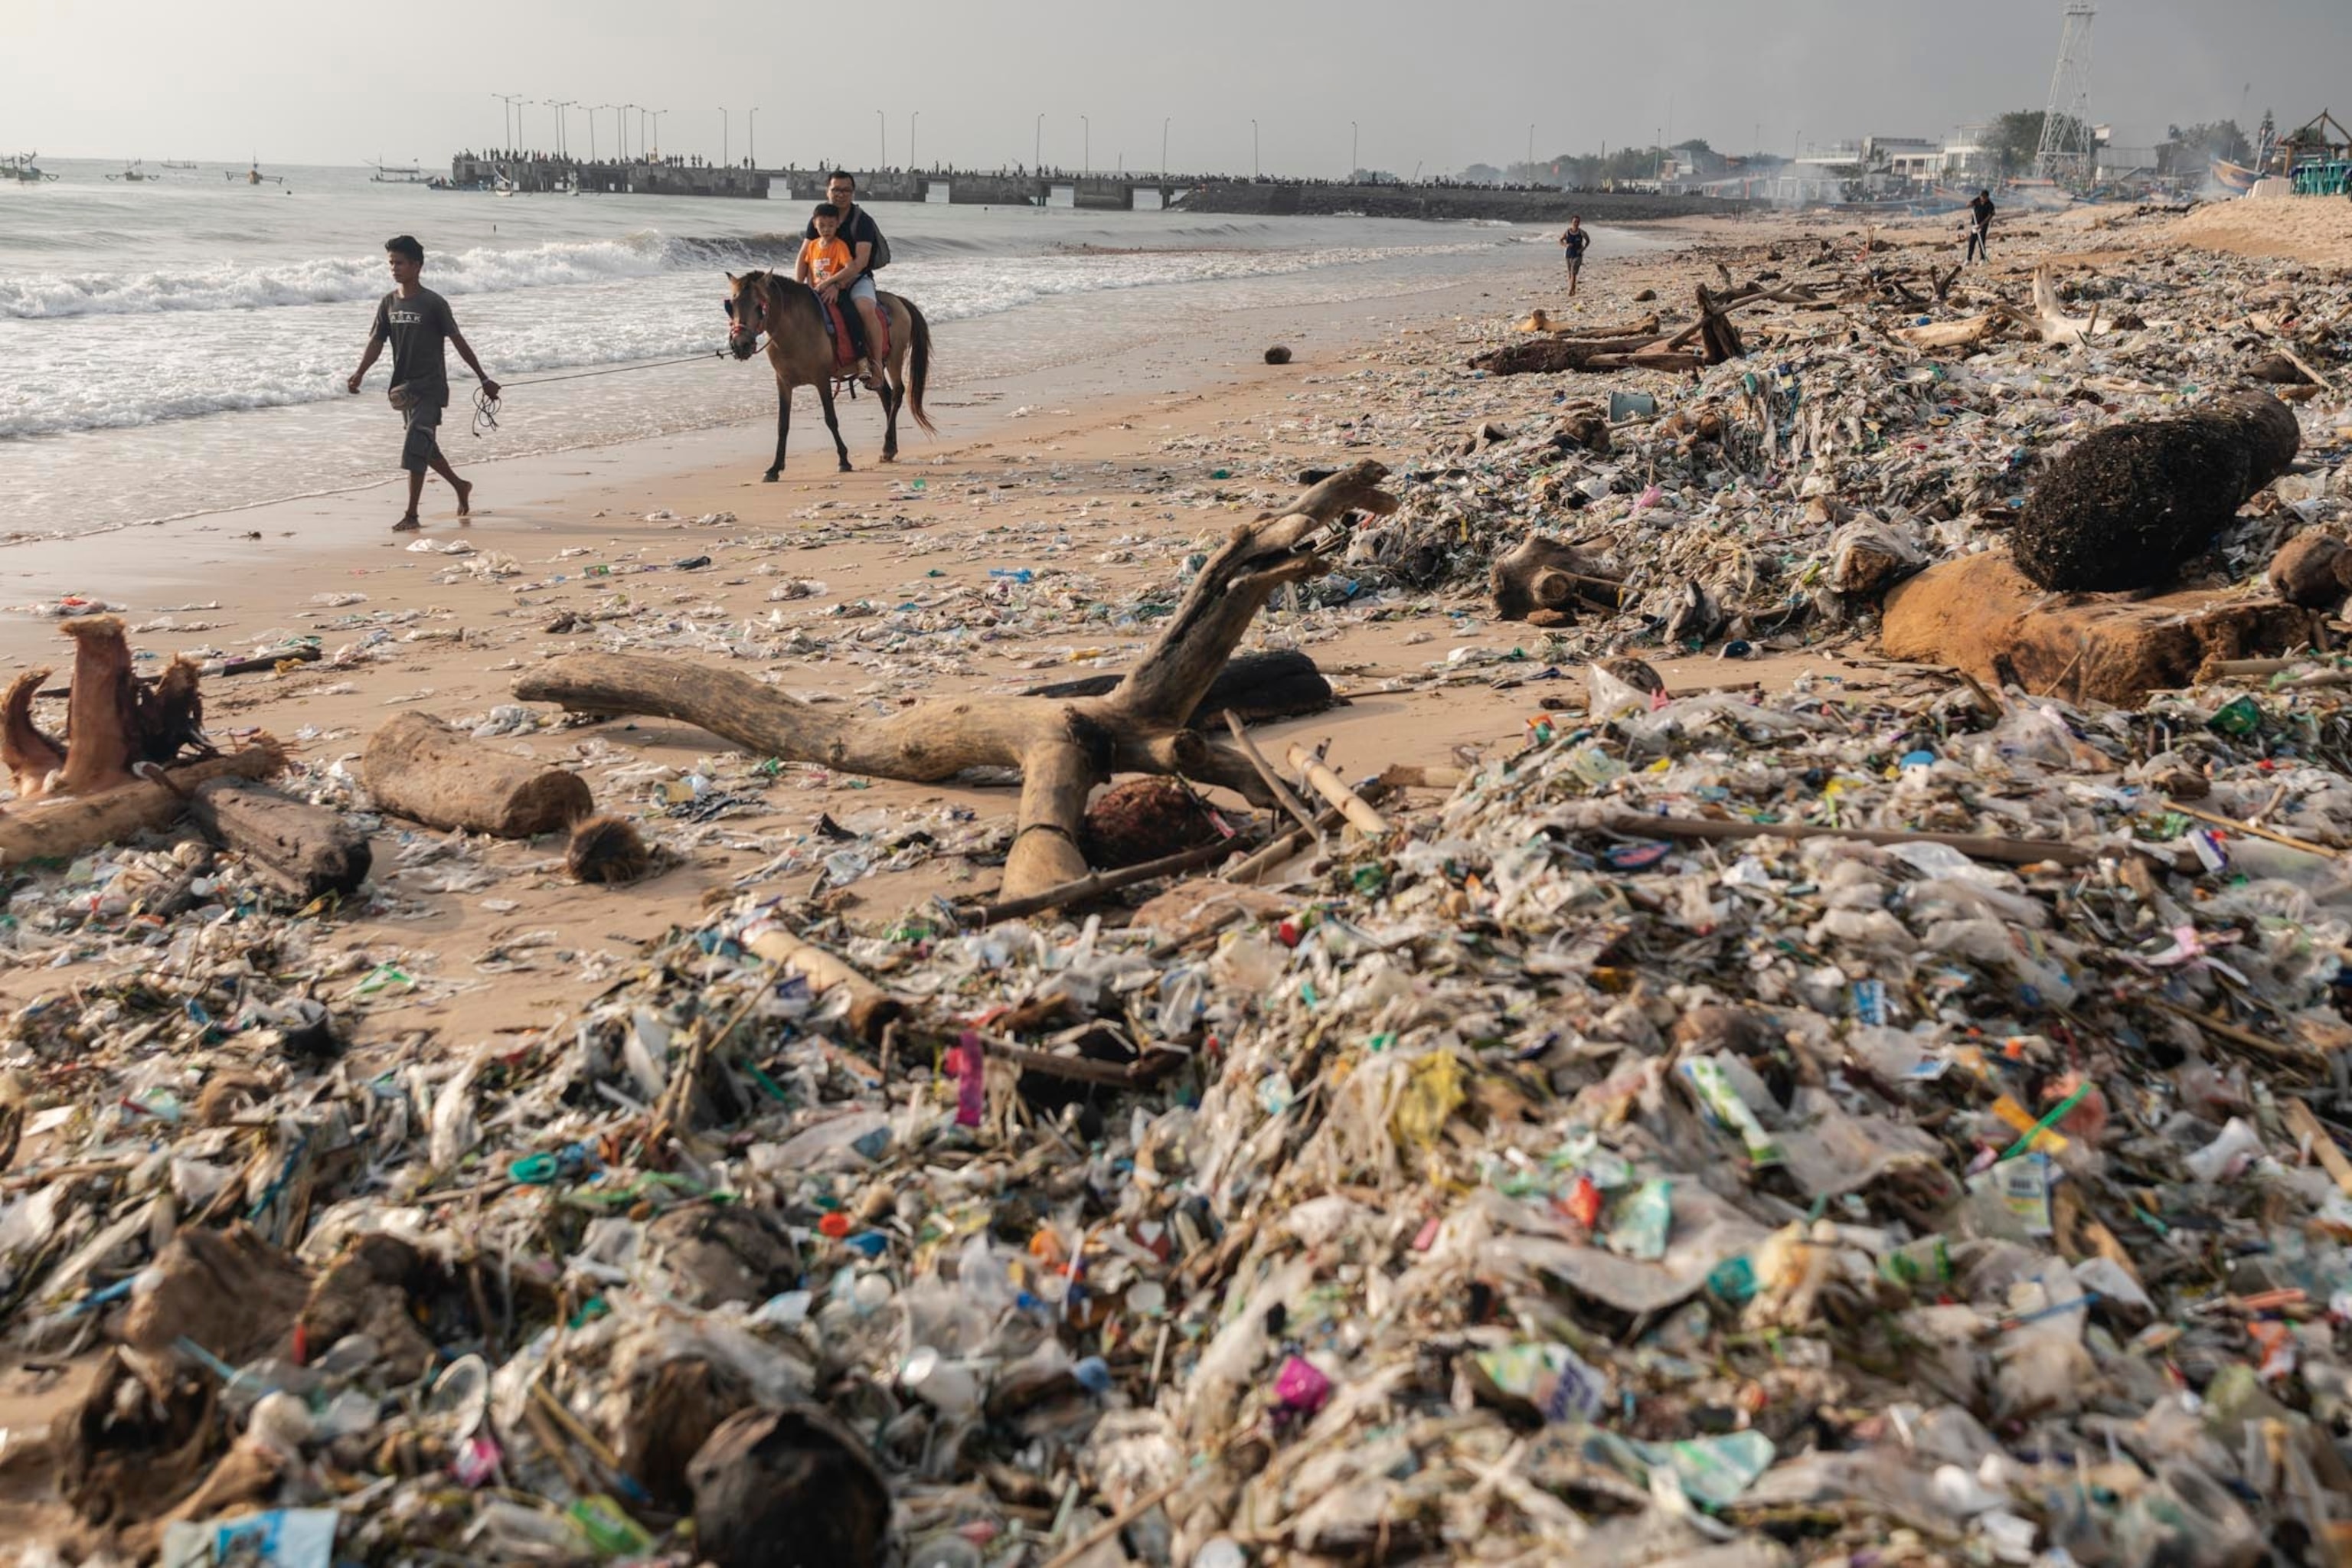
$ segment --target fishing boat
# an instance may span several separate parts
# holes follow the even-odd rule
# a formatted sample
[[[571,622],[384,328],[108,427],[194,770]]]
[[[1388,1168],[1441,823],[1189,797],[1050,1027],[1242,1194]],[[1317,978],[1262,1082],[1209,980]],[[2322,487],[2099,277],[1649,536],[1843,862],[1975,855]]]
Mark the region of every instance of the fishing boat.
[[[37,166],[37,153],[28,153],[25,154],[0,156],[0,179],[11,179],[23,184],[34,184],[58,180],[58,175],[45,172]]]
[[[403,166],[386,165],[379,160],[370,166],[374,170],[371,183],[424,184],[428,183],[428,178],[419,167],[414,165]]]
[[[157,178],[143,172],[143,161],[135,160],[128,163],[121,174],[110,174],[104,176],[109,182],[142,183]]]
[[[196,171],[200,166],[197,163],[165,160],[159,165],[163,169],[169,171]]]
[[[232,171],[225,172],[225,178],[233,183],[241,180],[252,186],[268,183],[283,184],[282,176],[262,175],[256,162],[245,175],[240,175]]]

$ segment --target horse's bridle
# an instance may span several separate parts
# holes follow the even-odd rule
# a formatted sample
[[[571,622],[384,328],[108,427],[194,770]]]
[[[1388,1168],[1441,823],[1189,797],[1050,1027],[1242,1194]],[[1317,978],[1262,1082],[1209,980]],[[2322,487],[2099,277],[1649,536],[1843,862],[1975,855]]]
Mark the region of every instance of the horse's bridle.
[[[748,360],[758,349],[760,337],[764,329],[766,282],[765,274],[751,273],[740,279],[742,292],[723,301],[723,308],[731,321],[728,347],[738,360]]]

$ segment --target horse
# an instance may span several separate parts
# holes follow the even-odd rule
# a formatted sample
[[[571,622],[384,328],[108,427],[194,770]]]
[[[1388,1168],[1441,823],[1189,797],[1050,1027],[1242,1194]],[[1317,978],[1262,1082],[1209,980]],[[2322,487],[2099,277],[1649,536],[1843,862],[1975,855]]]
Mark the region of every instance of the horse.
[[[740,276],[728,274],[730,294],[724,306],[731,321],[728,347],[738,360],[748,360],[765,334],[767,355],[775,374],[779,393],[778,433],[773,462],[762,479],[774,482],[784,467],[793,397],[798,385],[814,384],[819,391],[824,416],[835,447],[840,472],[853,471],[838,426],[833,387],[835,362],[835,342],[815,291],[790,277],[755,269]],[[926,432],[936,432],[922,405],[932,347],[928,323],[919,309],[903,296],[878,292],[877,300],[891,343],[879,390],[887,422],[882,462],[894,462],[898,453],[898,414],[903,405]],[[835,307],[845,313],[856,307],[843,298]]]

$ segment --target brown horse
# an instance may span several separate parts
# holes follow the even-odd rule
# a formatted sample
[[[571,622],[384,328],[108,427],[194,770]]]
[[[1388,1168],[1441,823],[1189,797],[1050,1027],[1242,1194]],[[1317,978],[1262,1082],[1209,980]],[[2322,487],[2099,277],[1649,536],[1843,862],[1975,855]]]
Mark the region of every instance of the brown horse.
[[[797,386],[811,384],[818,389],[825,422],[834,440],[841,472],[853,468],[838,426],[833,389],[835,363],[835,344],[815,291],[793,279],[756,269],[740,276],[729,274],[730,349],[739,360],[749,359],[763,336],[779,390],[778,435],[773,462],[762,478],[774,482],[784,467],[793,397]],[[935,431],[922,406],[932,350],[928,323],[919,310],[902,296],[879,292],[878,300],[891,342],[879,393],[887,420],[882,462],[894,462],[898,452],[898,414],[903,405],[926,432]],[[843,300],[837,307],[846,312],[855,308]]]

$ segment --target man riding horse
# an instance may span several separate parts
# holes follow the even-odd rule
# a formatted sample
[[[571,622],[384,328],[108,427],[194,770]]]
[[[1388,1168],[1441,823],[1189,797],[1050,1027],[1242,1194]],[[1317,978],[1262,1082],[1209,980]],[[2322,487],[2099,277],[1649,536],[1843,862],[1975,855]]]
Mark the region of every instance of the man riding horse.
[[[884,390],[878,369],[889,357],[889,342],[879,310],[873,274],[888,262],[887,246],[869,211],[855,205],[856,181],[848,171],[835,171],[826,183],[826,202],[839,212],[838,236],[849,249],[849,266],[816,285],[820,299],[835,308],[845,292],[856,309],[864,331],[866,363],[860,379],[869,390]],[[820,238],[816,223],[813,218],[803,234],[804,242]]]

